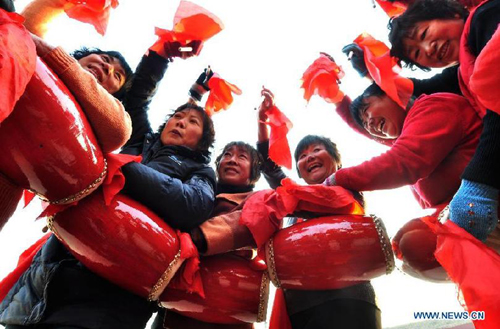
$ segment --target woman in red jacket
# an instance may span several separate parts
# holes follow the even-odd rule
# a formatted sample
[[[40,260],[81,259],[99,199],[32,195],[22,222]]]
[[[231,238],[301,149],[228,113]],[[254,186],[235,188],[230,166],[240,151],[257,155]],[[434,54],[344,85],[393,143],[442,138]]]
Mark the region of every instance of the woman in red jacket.
[[[460,175],[473,155],[478,142],[481,129],[481,119],[464,97],[449,93],[438,93],[420,96],[405,110],[389,97],[376,84],[372,84],[363,94],[353,101],[350,107],[351,115],[355,120],[351,125],[355,130],[383,144],[391,147],[388,151],[361,164],[353,167],[340,169],[325,182],[329,185],[338,185],[351,190],[366,191],[397,188],[406,185],[410,185],[413,193],[423,208],[431,208],[440,204],[450,201],[460,184]],[[348,111],[348,106],[337,107],[337,111]],[[350,114],[342,113],[343,118]]]
[[[500,158],[500,100],[497,90],[499,84],[500,42],[500,33],[497,28],[500,21],[500,0],[485,1],[468,15],[467,11],[456,2],[445,0],[441,1],[421,0],[410,6],[404,14],[390,22],[391,31],[389,37],[392,44],[391,53],[411,67],[430,68],[445,67],[456,63],[460,64],[458,76],[462,92],[483,118],[484,129],[476,153],[462,175],[463,180],[460,188],[450,205],[450,219],[480,240],[485,240],[488,234],[493,231],[498,222],[498,202],[500,187],[500,174],[497,169]]]

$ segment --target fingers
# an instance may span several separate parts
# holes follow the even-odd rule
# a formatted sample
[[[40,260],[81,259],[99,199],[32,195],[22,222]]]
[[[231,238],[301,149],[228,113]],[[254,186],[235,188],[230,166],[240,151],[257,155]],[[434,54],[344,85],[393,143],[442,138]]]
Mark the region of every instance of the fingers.
[[[363,49],[356,44],[354,43],[353,43],[346,46],[342,49],[342,52],[347,55],[349,60],[350,60],[354,58],[359,59],[357,58],[362,58],[364,57],[364,53]]]
[[[263,86],[261,92],[261,96],[265,97],[264,98],[262,102],[261,107],[263,106],[267,109],[268,108],[274,104],[274,94],[268,89]]]
[[[208,79],[209,81],[210,79],[214,74],[213,70],[211,69],[210,65],[205,69],[206,81],[204,82],[208,83]]]
[[[274,98],[274,94],[268,89],[263,86],[262,88],[261,95],[263,96],[267,96],[271,98]]]
[[[203,44],[202,42],[198,40],[195,40],[190,42],[186,45],[192,48],[192,50],[190,53],[191,56],[195,56],[200,54]]]
[[[170,57],[176,57],[180,58],[185,59],[195,56],[199,54],[202,48],[203,44],[200,40],[195,40],[184,44],[177,41],[169,42],[165,42],[164,47],[165,53]]]

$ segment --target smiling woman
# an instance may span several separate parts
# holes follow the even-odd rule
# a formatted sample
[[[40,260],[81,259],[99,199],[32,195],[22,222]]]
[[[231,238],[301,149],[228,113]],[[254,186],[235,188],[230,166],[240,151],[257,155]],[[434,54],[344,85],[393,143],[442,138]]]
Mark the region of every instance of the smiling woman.
[[[247,150],[242,147],[235,145],[224,150],[221,158],[218,158],[218,175],[219,183],[240,186],[250,185],[252,161],[251,163],[251,156]]]
[[[464,19],[458,18],[442,20],[439,19],[429,20],[417,23],[413,31],[404,39],[403,43],[405,48],[405,52],[412,61],[424,67],[443,68],[457,64],[459,58],[460,40],[464,25]]]
[[[298,144],[295,151],[295,156],[297,171],[300,177],[308,184],[320,184],[329,176],[341,168],[341,159],[339,151],[337,149],[336,144],[327,138],[319,136],[307,135]]]
[[[456,64],[459,59],[460,41],[468,11],[460,3],[450,0],[444,0],[442,1],[417,1],[402,15],[391,20],[389,24],[390,31],[389,38],[392,45],[391,50],[391,55],[406,63],[409,67],[416,66],[426,69],[431,68],[441,68],[450,66]]]
[[[260,177],[261,157],[255,148],[245,142],[235,141],[225,145],[222,151],[217,157],[215,162],[218,176],[215,205],[212,217],[198,227],[191,230],[190,234],[200,253],[204,256],[227,253],[240,248],[248,249],[256,245],[248,228],[239,224],[244,202],[253,194],[254,185]],[[187,316],[182,315],[183,311],[160,310],[152,328],[157,329],[169,328],[176,329],[192,328],[203,329],[223,328],[232,329],[250,329],[255,327],[250,323],[241,323],[237,320],[233,320],[235,324],[229,325],[218,323],[216,317],[210,320],[210,314],[215,306],[215,313],[231,313],[231,309],[225,310],[224,296],[217,296],[218,304],[213,306],[210,301],[213,296],[208,294],[205,300],[194,307],[187,307]],[[193,318],[193,309],[202,306],[206,317],[203,322]],[[237,293],[240,288],[244,296],[245,284],[234,284]],[[184,300],[192,304],[192,294],[186,293]],[[234,254],[230,257],[237,257],[242,263],[249,264],[248,260]],[[223,270],[212,275],[216,278],[223,275]],[[238,304],[245,305],[245,298],[240,298]],[[210,294],[212,289],[207,289],[205,293]],[[201,264],[207,261],[202,258]],[[219,314],[219,319],[225,315]],[[233,267],[230,271],[236,271]]]
[[[175,126],[176,140],[163,143],[159,134],[154,134],[147,117],[148,106],[169,63],[175,55],[166,51],[166,59],[151,51],[137,70],[125,97],[125,107],[130,114],[133,126],[131,139],[122,149],[123,154],[142,155],[142,163],[130,163],[121,168],[126,180],[121,193],[129,195],[166,220],[171,227],[186,231],[207,219],[213,208],[215,174],[209,166],[209,150],[214,140],[213,124],[202,108],[189,104],[177,109],[167,122],[168,127]],[[0,305],[0,323],[16,328],[26,326],[41,326],[49,328],[72,327],[82,327],[90,329],[105,328],[143,328],[153,312],[153,307],[147,300],[123,289],[96,275],[76,259],[55,235],[51,235],[38,252],[24,274],[15,282]],[[68,65],[82,76],[77,86],[88,93],[79,100],[91,122],[103,123],[93,119],[84,105],[101,100],[94,105],[102,116],[110,121],[103,130],[109,135],[124,135],[114,126],[118,124],[127,125],[130,133],[130,122],[113,116],[114,112],[106,106],[104,96],[125,115],[123,105],[109,94],[124,88],[124,66],[119,57],[99,50],[84,54],[80,58],[82,65],[57,48],[49,50],[44,58],[50,64],[57,64],[54,69],[73,91],[75,87],[63,79],[69,72]],[[103,97],[97,99],[89,90]],[[48,294],[39,294],[35,291],[48,291]]]
[[[385,147],[359,136],[345,126],[329,105],[314,96],[306,108],[298,84],[302,73],[320,51],[329,52],[345,70],[346,76],[341,84],[345,94],[354,95],[361,93],[368,83],[359,80],[340,51],[343,45],[349,43],[363,30],[384,41],[387,34],[387,15],[380,10],[374,9],[365,0],[339,1],[312,0],[303,2],[253,0],[249,1],[211,0],[192,0],[218,15],[225,24],[225,30],[204,45],[202,56],[184,61],[177,59],[165,82],[160,87],[150,106],[149,118],[155,128],[164,122],[166,105],[183,104],[186,100],[186,91],[192,82],[189,77],[196,77],[209,63],[229,80],[235,82],[244,92],[234,101],[233,110],[222,113],[214,118],[217,134],[214,150],[221,150],[225,144],[237,138],[253,144],[255,138],[256,124],[254,106],[258,104],[258,95],[263,81],[277,94],[280,107],[295,125],[289,134],[290,147],[296,145],[302,137],[309,133],[326,136],[335,141],[342,152],[343,167],[352,166],[386,151]],[[112,11],[107,33],[104,37],[97,35],[91,26],[75,22],[64,16],[54,21],[47,36],[49,42],[69,50],[78,49],[85,45],[97,46],[102,49],[119,49],[134,68],[145,51],[156,39],[153,33],[155,25],[169,30],[179,1],[150,0],[146,2],[136,1],[121,1],[117,10]],[[372,281],[378,294],[384,325],[389,327],[415,321],[412,312],[422,310],[462,310],[456,300],[456,291],[452,285],[440,285],[425,283],[396,271],[389,277]],[[25,210],[21,207],[0,234],[0,253],[1,275],[5,275],[15,266],[19,254],[41,235],[42,221],[32,221],[41,212],[35,199]],[[406,220],[419,216],[419,208],[408,187],[397,190],[365,193],[370,213],[375,213],[383,218],[390,233],[394,234]],[[16,8],[21,11],[31,0],[15,0]],[[284,171],[299,182],[296,171]],[[268,187],[262,180],[256,186],[256,190]],[[307,40],[306,46],[298,46],[297,40]],[[255,23],[260,22],[276,22],[272,25]]]
[[[370,135],[383,139],[395,139],[399,137],[403,128],[404,123],[407,112],[387,95],[375,84],[372,85],[366,89],[362,96],[353,101],[350,111],[352,116],[358,124],[364,128]]]
[[[127,71],[124,67],[124,63],[120,59],[109,54],[109,52],[100,52],[100,54],[98,49],[96,52],[83,57],[77,58],[81,66],[86,70],[91,73],[106,90],[112,94],[116,93],[117,91],[121,89],[130,73],[130,67]]]
[[[90,73],[95,77],[99,84],[117,99],[122,100],[125,94],[127,81],[131,78],[132,71],[122,54],[116,51],[106,51],[96,48],[89,49],[89,48],[84,47],[73,52],[72,55],[86,71]]]
[[[460,184],[460,175],[472,156],[477,145],[481,128],[480,118],[465,98],[454,94],[440,93],[419,97],[406,112],[395,103],[388,103],[388,97],[376,84],[372,84],[363,94],[353,101],[350,113],[358,124],[357,131],[366,130],[375,141],[392,144],[391,149],[381,155],[354,167],[342,169],[328,178],[327,183],[358,191],[367,191],[393,188],[411,184],[416,198],[423,208],[429,208],[450,201]]]
[[[500,123],[500,100],[497,92],[498,84],[499,56],[500,34],[498,27],[500,20],[500,0],[483,1],[469,16],[465,9],[453,1],[444,0],[440,1],[422,0],[417,2],[402,15],[392,21],[390,37],[393,47],[392,54],[397,56],[410,65],[422,67],[442,67],[445,61],[459,61],[458,77],[462,93],[474,107],[483,119],[483,132],[480,143],[474,156],[464,171],[462,184],[456,196],[450,204],[450,219],[480,240],[484,240],[495,228],[497,221],[497,213],[500,184],[500,175],[495,175],[500,157],[498,127]],[[407,46],[408,35],[411,30],[416,30],[419,44],[434,43],[433,48],[427,51],[419,45]],[[471,217],[468,205],[475,204],[474,214],[485,214]]]

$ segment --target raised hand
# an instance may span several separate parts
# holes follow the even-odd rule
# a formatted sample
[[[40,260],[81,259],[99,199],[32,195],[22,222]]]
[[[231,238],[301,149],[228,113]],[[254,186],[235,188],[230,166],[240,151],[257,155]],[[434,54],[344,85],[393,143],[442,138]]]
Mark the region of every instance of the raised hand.
[[[272,92],[268,89],[263,86],[261,91],[262,101],[258,108],[259,112],[259,120],[264,121],[268,120],[267,119],[267,113],[266,113],[274,104],[274,96]]]
[[[165,42],[163,46],[164,46],[164,52],[168,58],[179,58],[186,59],[195,56],[199,54],[202,48],[202,41],[194,40],[184,45],[177,41],[171,42]]]
[[[368,75],[368,71],[364,60],[364,52],[362,48],[360,47],[355,43],[350,43],[352,44],[347,45],[342,48],[342,52],[346,54],[346,55],[351,62],[353,68],[358,72],[361,77],[364,77]]]

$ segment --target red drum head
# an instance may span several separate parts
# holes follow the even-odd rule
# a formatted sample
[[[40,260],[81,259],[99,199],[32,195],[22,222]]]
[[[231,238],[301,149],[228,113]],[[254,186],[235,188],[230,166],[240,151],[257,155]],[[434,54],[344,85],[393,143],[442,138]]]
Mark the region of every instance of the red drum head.
[[[0,152],[0,171],[13,182],[22,188],[30,189],[52,201],[60,200],[72,196],[85,189],[105,175],[105,165],[102,153],[90,125],[81,109],[67,88],[39,58],[38,58],[35,72],[24,93],[17,103],[12,113],[0,126],[0,139],[2,143],[2,152]]]
[[[433,282],[449,282],[448,275],[435,258],[434,253],[436,248],[437,238],[436,234],[419,218],[412,220],[404,225],[398,232],[393,239],[393,247],[397,257],[403,262],[402,267],[403,272],[420,279]]]
[[[251,268],[249,260],[230,254],[226,254],[201,258],[200,271],[206,298],[179,290],[167,288],[159,299],[161,306],[178,313],[204,322],[225,324],[250,323],[264,321],[266,316],[267,304],[269,292],[269,279],[265,271],[258,271]]]
[[[141,204],[125,196],[118,194],[109,207],[104,204],[102,193],[98,191],[80,201],[76,206],[68,208],[49,220],[49,225],[55,234],[77,259],[93,272],[126,289],[139,295],[153,300],[157,299],[180,265],[180,243],[175,231],[151,211]]]
[[[391,272],[394,266],[394,260],[388,237],[384,226],[380,219],[367,216],[347,215],[337,215],[308,220],[279,231],[275,235],[266,245],[266,261],[271,279],[276,286],[284,288],[310,290],[338,289],[360,283]]]

